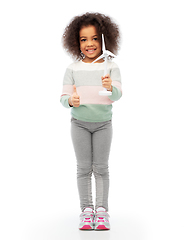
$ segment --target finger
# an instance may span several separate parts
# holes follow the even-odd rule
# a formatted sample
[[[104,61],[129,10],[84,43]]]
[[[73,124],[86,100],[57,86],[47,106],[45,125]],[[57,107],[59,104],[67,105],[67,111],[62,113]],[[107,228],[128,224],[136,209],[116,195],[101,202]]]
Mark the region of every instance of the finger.
[[[80,101],[80,97],[78,96],[79,97],[75,97],[74,96],[73,101]]]
[[[110,76],[111,75],[107,74],[103,77],[105,78],[109,78]]]
[[[110,84],[110,81],[106,80],[103,80],[102,83],[105,84]]]
[[[75,95],[72,97],[76,100],[79,100],[81,98],[77,95]]]
[[[110,87],[112,85],[108,83],[104,83],[102,84],[106,89],[106,87]]]
[[[76,93],[77,94],[76,86],[74,84],[73,86],[73,93]]]
[[[77,102],[76,100],[72,102],[75,104],[77,104],[81,101],[78,100]]]
[[[79,107],[80,105],[80,103],[74,103],[73,107],[74,106],[75,107]]]

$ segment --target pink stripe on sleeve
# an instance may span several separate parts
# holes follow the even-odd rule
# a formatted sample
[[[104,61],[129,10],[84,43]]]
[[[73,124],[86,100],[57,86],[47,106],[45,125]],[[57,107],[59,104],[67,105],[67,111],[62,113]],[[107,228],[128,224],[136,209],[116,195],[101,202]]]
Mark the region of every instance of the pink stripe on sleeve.
[[[118,88],[118,90],[119,88],[122,93],[121,82],[117,81],[112,81],[112,85]]]
[[[64,84],[62,93],[61,97],[65,95],[70,95],[70,97],[73,93],[73,85],[65,85]]]

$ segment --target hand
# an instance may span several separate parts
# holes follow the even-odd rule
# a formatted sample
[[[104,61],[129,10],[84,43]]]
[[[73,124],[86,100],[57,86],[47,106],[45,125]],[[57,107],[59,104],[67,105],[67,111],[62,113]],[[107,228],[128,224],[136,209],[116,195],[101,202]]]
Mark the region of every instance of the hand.
[[[77,86],[73,85],[73,92],[72,96],[68,99],[69,105],[75,107],[79,107],[80,105],[80,97],[77,93],[76,87]]]
[[[101,77],[102,81],[102,86],[108,90],[108,91],[112,91],[112,84],[111,86],[112,82],[112,81],[109,74],[105,74],[107,75],[103,77]]]

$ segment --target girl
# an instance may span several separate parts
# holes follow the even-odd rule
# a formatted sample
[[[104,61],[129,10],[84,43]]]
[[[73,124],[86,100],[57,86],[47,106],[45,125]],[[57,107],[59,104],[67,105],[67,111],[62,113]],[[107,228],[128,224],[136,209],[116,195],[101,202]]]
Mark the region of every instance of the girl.
[[[75,17],[66,28],[62,38],[63,46],[67,52],[73,56],[77,60],[68,67],[65,74],[63,82],[63,92],[60,100],[63,106],[67,108],[71,108],[71,134],[77,162],[77,181],[82,213],[80,216],[81,219],[79,229],[93,229],[97,230],[110,229],[108,209],[109,175],[108,166],[108,162],[112,136],[112,103],[120,99],[122,95],[121,88],[121,81],[120,72],[118,66],[110,60],[108,63],[108,74],[102,77],[104,70],[104,60],[100,60],[93,64],[90,64],[102,54],[102,50],[101,35],[104,34],[106,45],[106,49],[116,54],[119,48],[119,28],[109,17],[98,13],[87,13],[83,15]],[[95,214],[92,200],[91,183],[92,172],[94,174],[96,183],[96,199]],[[98,92],[104,88],[112,92],[112,96],[99,96]]]

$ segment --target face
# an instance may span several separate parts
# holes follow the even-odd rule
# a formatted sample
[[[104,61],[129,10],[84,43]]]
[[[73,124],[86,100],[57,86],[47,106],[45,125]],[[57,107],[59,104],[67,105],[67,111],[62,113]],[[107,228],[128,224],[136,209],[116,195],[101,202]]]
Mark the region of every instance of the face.
[[[90,25],[90,26],[85,27],[81,28],[80,32],[79,33],[80,49],[85,56],[84,60],[82,61],[89,63],[93,62],[93,61],[101,55],[101,50],[102,52],[101,45],[101,41],[100,37],[99,37],[96,29],[95,26]],[[97,62],[101,62],[103,61],[101,58],[101,60]]]

